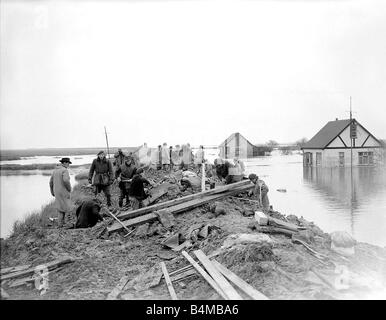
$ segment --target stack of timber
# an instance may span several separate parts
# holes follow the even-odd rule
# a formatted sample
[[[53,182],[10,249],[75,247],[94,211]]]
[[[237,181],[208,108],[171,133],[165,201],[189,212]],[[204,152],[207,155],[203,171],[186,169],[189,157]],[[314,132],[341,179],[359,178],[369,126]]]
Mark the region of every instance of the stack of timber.
[[[247,295],[249,299],[260,300],[269,300],[265,295],[254,288],[245,281],[215,260],[211,260],[200,249],[193,252],[203,267],[203,269],[187,252],[183,251],[182,254],[198,272],[224,300],[243,300],[243,298],[235,288],[230,284],[232,283],[245,295]]]
[[[167,208],[170,213],[175,214],[190,210],[209,202],[213,201],[236,194],[247,191],[253,188],[255,185],[248,180],[244,180],[239,182],[194,194],[157,204],[136,210],[126,212],[119,216],[120,220],[128,220],[122,222],[126,227],[130,227],[154,221],[158,219],[158,215],[153,212]],[[114,223],[107,229],[109,233],[122,229],[122,225],[118,223]]]

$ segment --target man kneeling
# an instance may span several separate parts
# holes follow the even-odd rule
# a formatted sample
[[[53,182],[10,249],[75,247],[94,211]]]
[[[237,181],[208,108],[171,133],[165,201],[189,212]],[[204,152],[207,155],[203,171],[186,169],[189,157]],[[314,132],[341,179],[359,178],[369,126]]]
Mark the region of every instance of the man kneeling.
[[[75,224],[75,228],[88,228],[92,227],[96,225],[98,221],[103,221],[103,217],[101,216],[100,211],[101,207],[97,200],[91,199],[92,200],[87,200],[82,203],[77,209],[76,212],[77,220]]]

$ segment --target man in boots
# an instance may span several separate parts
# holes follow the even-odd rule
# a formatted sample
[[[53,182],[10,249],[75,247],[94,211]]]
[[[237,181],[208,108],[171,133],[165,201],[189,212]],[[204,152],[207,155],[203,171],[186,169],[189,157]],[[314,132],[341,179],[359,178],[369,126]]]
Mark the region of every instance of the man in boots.
[[[90,184],[92,183],[95,187],[95,195],[103,191],[106,197],[107,201],[107,206],[111,208],[111,198],[110,185],[114,182],[113,168],[111,163],[106,157],[104,151],[101,151],[97,154],[97,158],[93,160],[92,164],[90,168],[88,180]]]

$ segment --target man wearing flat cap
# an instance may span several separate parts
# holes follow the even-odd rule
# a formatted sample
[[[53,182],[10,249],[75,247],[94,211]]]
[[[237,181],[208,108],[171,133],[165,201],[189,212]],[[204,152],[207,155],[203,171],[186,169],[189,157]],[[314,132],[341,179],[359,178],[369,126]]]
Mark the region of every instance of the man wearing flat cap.
[[[53,173],[50,179],[49,184],[51,193],[55,198],[55,207],[58,212],[58,224],[59,228],[63,228],[65,218],[65,214],[70,212],[71,208],[71,204],[70,195],[71,189],[70,176],[68,170],[69,165],[72,163],[69,158],[63,158],[59,161],[62,163],[55,168]]]
[[[107,201],[107,206],[110,207],[111,205],[111,197],[110,186],[114,180],[113,167],[111,162],[106,157],[104,151],[100,151],[97,155],[97,158],[93,160],[92,164],[90,168],[88,180],[90,184],[92,183],[95,187],[95,195],[103,191],[106,197]]]

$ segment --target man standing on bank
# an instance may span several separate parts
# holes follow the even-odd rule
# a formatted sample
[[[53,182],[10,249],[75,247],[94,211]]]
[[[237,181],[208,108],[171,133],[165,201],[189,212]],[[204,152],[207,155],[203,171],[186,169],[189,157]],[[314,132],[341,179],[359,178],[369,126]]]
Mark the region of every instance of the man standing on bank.
[[[95,195],[103,191],[106,197],[107,201],[107,206],[110,207],[111,205],[111,197],[110,186],[114,180],[113,167],[110,161],[106,157],[104,151],[100,151],[97,155],[97,158],[93,160],[92,164],[90,168],[88,182],[93,184],[95,187]]]
[[[69,158],[63,158],[59,161],[62,163],[55,168],[53,173],[50,179],[49,184],[51,193],[55,198],[55,207],[59,213],[58,218],[58,227],[61,228],[64,226],[65,214],[70,212],[71,206],[70,194],[71,190],[70,176],[68,170],[69,165],[72,163]]]

